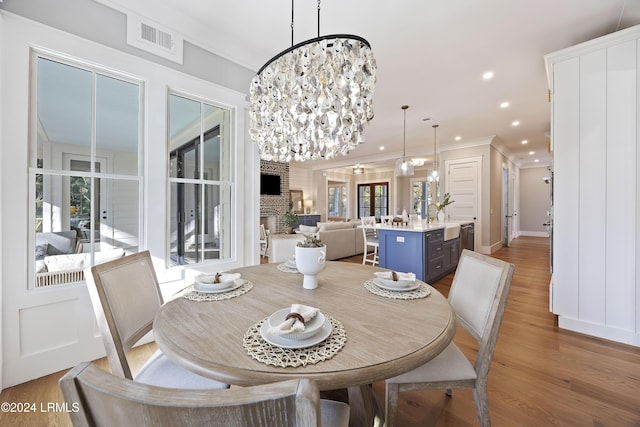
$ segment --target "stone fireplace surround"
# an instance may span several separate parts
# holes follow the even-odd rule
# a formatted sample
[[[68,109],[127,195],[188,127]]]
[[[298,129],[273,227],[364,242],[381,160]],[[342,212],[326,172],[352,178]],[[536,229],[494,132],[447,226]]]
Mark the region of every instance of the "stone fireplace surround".
[[[283,218],[284,213],[289,209],[289,202],[290,198],[289,191],[289,164],[260,160],[260,173],[264,173],[281,176],[280,185],[280,196],[260,195],[260,223],[265,225],[265,228],[269,230],[271,234],[277,234],[284,233],[285,229]]]

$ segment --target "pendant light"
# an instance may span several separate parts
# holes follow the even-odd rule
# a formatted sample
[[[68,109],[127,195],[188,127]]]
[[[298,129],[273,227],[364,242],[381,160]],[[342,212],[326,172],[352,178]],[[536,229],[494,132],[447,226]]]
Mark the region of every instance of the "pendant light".
[[[434,128],[434,148],[433,169],[430,178],[431,181],[438,181],[439,179],[439,164],[437,158],[437,129],[439,125],[435,124],[431,126]]]
[[[404,105],[400,108],[403,110],[404,119],[403,134],[403,158],[396,161],[395,174],[397,176],[414,176],[414,166],[412,162],[406,160],[406,111],[409,107],[408,105]]]
[[[250,137],[258,145],[261,159],[282,162],[324,159],[330,159],[340,154],[345,155],[356,146],[364,142],[364,127],[373,117],[373,95],[376,78],[376,64],[369,42],[362,37],[346,34],[320,36],[320,1],[318,0],[318,37],[293,45],[293,11],[294,1],[292,0],[292,46],[268,61],[258,72],[250,84]]]

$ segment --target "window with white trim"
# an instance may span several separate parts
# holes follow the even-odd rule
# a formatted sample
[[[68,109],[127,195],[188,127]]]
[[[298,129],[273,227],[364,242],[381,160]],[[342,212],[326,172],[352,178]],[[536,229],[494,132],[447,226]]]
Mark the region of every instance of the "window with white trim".
[[[34,51],[32,58],[30,145],[29,182],[33,231],[30,235],[30,271],[34,278],[34,287],[61,285],[84,280],[82,271],[85,267],[138,252],[142,227],[142,177],[141,173],[142,107],[142,83],[127,76]]]
[[[169,147],[170,169],[169,177],[170,197],[170,219],[169,252],[171,265],[180,265],[201,263],[210,260],[230,259],[232,252],[231,234],[233,222],[232,196],[234,189],[232,162],[233,139],[231,129],[232,111],[207,100],[195,99],[191,96],[169,93]]]

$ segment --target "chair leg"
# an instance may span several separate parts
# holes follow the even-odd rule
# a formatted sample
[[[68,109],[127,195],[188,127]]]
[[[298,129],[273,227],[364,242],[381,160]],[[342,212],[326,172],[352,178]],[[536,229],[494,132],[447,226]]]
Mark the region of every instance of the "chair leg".
[[[473,390],[474,400],[476,405],[477,413],[480,424],[481,427],[490,427],[491,423],[488,402],[488,398],[486,386],[476,384]]]
[[[386,383],[385,402],[385,427],[395,427],[398,410],[399,392],[399,385]]]
[[[372,247],[374,248],[373,252],[368,252],[368,247],[370,246],[365,245],[364,249],[363,260],[362,264],[364,265],[368,262],[372,264],[372,265],[376,265],[378,263],[377,258],[378,260],[377,253],[377,246]],[[368,256],[372,256],[372,259],[368,258]]]

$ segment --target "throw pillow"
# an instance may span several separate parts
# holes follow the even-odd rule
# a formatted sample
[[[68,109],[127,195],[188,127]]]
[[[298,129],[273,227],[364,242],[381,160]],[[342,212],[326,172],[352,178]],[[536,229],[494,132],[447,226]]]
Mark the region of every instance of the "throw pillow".
[[[37,245],[35,248],[35,260],[43,260],[44,258],[47,254],[48,244],[46,243],[42,243],[44,244]]]
[[[319,223],[319,226],[318,231],[327,231],[345,229],[350,229],[354,228],[354,223],[352,222],[329,222],[325,223]]]
[[[52,255],[45,257],[44,262],[47,268],[47,271],[52,272],[75,270],[83,269],[89,265],[89,254],[67,254],[65,255]]]
[[[300,225],[299,228],[300,232],[305,233],[313,233],[317,232],[317,226]]]

